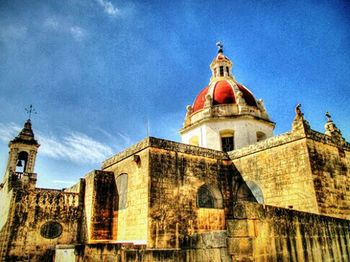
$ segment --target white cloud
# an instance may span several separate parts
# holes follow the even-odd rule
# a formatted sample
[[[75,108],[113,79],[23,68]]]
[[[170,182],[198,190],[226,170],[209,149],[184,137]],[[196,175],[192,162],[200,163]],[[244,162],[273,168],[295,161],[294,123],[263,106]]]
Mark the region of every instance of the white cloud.
[[[20,130],[20,127],[14,123],[12,123],[6,124],[0,123],[0,140],[6,143],[7,143],[11,140],[17,135]]]
[[[75,40],[80,41],[84,39],[86,35],[86,31],[82,28],[78,26],[72,26],[71,28],[70,26],[70,31]]]
[[[53,17],[49,17],[45,19],[43,23],[43,27],[47,30],[61,33],[65,34],[69,34],[77,41],[81,41],[85,39],[87,35],[87,31],[83,28],[79,26],[73,24],[69,22],[62,18]]]
[[[43,24],[45,27],[56,30],[59,28],[59,24],[58,20],[52,17],[50,17],[46,19],[45,20]]]
[[[100,142],[82,133],[76,132],[70,132],[60,137],[45,135],[38,132],[36,137],[41,145],[39,150],[40,154],[56,159],[62,159],[81,164],[88,163],[99,163],[115,153],[113,149],[108,145]],[[14,123],[4,124],[0,123],[0,140],[7,143],[16,136],[21,128]]]
[[[120,10],[116,7],[109,1],[105,0],[96,0],[104,10],[106,13],[112,16],[116,16],[120,14]]]

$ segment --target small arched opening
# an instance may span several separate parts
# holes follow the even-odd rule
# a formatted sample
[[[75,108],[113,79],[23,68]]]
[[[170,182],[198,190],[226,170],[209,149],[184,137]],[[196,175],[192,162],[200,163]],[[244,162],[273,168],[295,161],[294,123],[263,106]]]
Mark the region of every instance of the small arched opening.
[[[197,206],[200,208],[223,208],[223,201],[221,193],[218,188],[204,184],[198,189],[197,194]]]
[[[16,172],[20,172],[21,173],[26,171],[28,159],[28,153],[24,151],[21,151],[18,155],[18,157],[16,163]]]

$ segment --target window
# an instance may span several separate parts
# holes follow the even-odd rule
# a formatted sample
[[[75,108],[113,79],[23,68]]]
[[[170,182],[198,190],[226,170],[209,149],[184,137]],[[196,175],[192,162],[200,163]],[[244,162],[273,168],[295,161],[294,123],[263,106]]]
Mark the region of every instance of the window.
[[[226,67],[226,70],[228,76],[229,74],[229,67]]]
[[[228,152],[234,150],[234,131],[232,130],[222,130],[221,132],[220,130],[221,144],[222,149],[224,152]]]
[[[221,208],[223,207],[223,203],[222,196],[220,192],[217,188],[204,184],[198,189],[197,194],[197,206],[201,208]]]
[[[224,67],[222,66],[219,67],[220,72],[220,76],[224,76]]]
[[[199,188],[197,195],[198,203],[198,207],[207,208],[214,208],[214,199],[211,193],[207,187],[205,186],[203,186]]]
[[[125,209],[127,206],[127,200],[128,182],[128,175],[124,173],[120,175],[119,175],[116,180],[117,187],[118,201],[118,210]]]
[[[258,131],[256,134],[257,138],[257,142],[261,141],[266,139],[266,134],[262,132]]]
[[[234,141],[233,136],[229,136],[231,137],[222,137],[221,140],[222,145],[222,149],[224,152],[228,152],[234,150]]]

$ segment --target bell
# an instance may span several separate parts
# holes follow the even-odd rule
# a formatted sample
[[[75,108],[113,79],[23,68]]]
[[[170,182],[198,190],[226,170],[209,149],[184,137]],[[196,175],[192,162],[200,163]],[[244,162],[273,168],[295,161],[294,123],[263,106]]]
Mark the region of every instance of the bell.
[[[22,167],[23,165],[22,166],[22,161],[20,160],[18,160],[16,166],[18,167]]]

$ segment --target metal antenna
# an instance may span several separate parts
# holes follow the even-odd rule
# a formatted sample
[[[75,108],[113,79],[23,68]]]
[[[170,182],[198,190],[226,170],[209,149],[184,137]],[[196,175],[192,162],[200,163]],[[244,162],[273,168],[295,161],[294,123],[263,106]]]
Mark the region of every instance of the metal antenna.
[[[147,131],[147,137],[151,136],[150,135],[150,131],[149,120],[147,117],[147,122],[146,123],[147,127],[146,125]]]
[[[26,111],[29,116],[29,118],[27,119],[31,120],[32,113],[33,114],[37,114],[36,110],[35,109],[31,104],[29,107],[30,108],[25,108]]]

